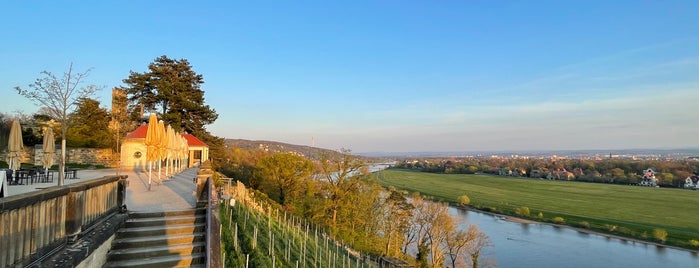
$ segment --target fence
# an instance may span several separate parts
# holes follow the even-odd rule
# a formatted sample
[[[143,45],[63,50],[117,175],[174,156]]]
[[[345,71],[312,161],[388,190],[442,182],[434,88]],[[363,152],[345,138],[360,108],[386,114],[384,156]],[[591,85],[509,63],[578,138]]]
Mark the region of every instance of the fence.
[[[50,256],[70,243],[78,239],[115,213],[124,205],[126,189],[126,175],[119,176],[106,176],[102,178],[63,186],[56,186],[41,190],[4,198],[0,198],[0,240],[2,244],[0,248],[0,267],[31,266]]]

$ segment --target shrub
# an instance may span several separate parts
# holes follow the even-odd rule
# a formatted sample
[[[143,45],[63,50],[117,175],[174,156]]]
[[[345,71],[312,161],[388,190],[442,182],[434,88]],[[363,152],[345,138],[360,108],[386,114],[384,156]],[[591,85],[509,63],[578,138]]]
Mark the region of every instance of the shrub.
[[[653,232],[653,238],[662,243],[663,243],[666,241],[667,237],[668,234],[666,230],[662,229],[654,229]]]
[[[628,228],[624,227],[619,227],[617,231],[618,232],[622,234],[624,234],[628,236],[634,236],[635,234],[635,232]]]
[[[699,247],[699,240],[695,240],[693,239],[689,241],[690,245],[694,247]]]
[[[527,207],[520,207],[515,209],[515,214],[519,216],[525,217],[529,217],[530,215],[530,209]]]
[[[579,226],[582,228],[589,229],[590,227],[590,223],[586,221],[583,221],[579,223]]]
[[[538,213],[538,218],[541,219],[545,218],[544,217],[543,213],[541,212]]]
[[[617,228],[617,226],[615,225],[605,224],[605,228],[610,232],[614,232]]]
[[[565,223],[565,219],[561,217],[558,216],[553,218],[553,222],[557,224],[561,224]]]
[[[461,206],[466,206],[470,204],[470,199],[467,195],[463,195],[458,198],[458,204]]]

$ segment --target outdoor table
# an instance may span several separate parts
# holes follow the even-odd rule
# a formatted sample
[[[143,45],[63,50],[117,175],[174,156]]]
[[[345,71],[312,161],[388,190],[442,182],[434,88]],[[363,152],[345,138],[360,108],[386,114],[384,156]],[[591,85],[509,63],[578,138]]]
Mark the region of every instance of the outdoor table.
[[[77,169],[66,169],[65,174],[66,179],[77,179]]]
[[[53,182],[53,170],[48,170],[48,173],[46,170],[42,169],[38,169],[37,171],[38,181],[43,182]]]
[[[29,170],[19,169],[21,170],[16,170],[14,173],[15,178],[14,179],[17,184],[29,184],[32,182],[30,177],[29,174]],[[22,180],[26,180],[26,183],[22,183]]]

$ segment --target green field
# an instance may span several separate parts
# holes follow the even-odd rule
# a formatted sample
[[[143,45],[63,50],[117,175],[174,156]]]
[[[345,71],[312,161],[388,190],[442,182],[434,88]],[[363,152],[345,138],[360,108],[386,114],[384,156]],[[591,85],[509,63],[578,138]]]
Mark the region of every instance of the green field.
[[[531,211],[530,220],[551,221],[553,217],[563,217],[568,225],[577,227],[582,226],[598,231],[653,241],[653,229],[665,229],[668,234],[666,244],[696,249],[696,245],[691,244],[690,240],[699,240],[699,191],[605,184],[542,180],[525,178],[512,178],[487,175],[437,174],[395,169],[390,169],[377,173],[377,178],[382,185],[391,186],[411,192],[419,192],[434,199],[453,203],[463,194],[470,196],[472,206],[480,209],[513,215],[516,207],[528,207]],[[536,217],[540,211],[544,214],[543,220]]]

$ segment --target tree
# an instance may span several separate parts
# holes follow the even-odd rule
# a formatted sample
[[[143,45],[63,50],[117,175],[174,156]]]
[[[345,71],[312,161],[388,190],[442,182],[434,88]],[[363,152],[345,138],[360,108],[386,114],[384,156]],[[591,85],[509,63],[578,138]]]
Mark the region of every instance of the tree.
[[[215,110],[204,104],[204,92],[200,85],[204,83],[203,76],[194,72],[190,64],[186,59],[174,60],[164,55],[155,59],[153,63],[149,64],[147,72],[139,73],[131,71],[129,77],[123,81],[127,86],[125,88],[131,108],[153,111],[160,110],[161,119],[167,124],[171,125],[176,131],[185,131],[189,133],[195,133],[205,131],[204,126],[212,123],[219,117]]]
[[[462,264],[458,261],[462,258],[460,258],[467,250],[469,245],[474,238],[470,235],[471,233],[464,230],[454,229],[449,235],[447,240],[445,242],[445,250],[450,259],[451,263],[451,267],[457,267],[457,264]]]
[[[313,170],[313,163],[303,157],[289,153],[278,153],[262,158],[257,164],[258,170],[269,186],[273,188],[278,196],[278,202],[283,205],[287,205],[290,198],[294,198],[299,192],[302,182],[310,176]]]
[[[73,147],[102,148],[108,148],[112,145],[114,141],[111,137],[109,129],[109,115],[107,110],[100,107],[100,103],[96,100],[89,98],[81,98],[77,104],[77,109],[69,117],[69,121],[72,126],[66,133],[67,145]]]
[[[410,231],[413,232],[414,237],[407,239],[416,243],[417,255],[419,266],[441,267],[445,260],[445,254],[443,246],[449,235],[456,227],[456,220],[448,212],[448,206],[444,203],[425,201],[424,199],[413,197],[413,204],[416,208],[411,222],[412,226]],[[430,260],[430,265],[426,265],[426,260]]]
[[[400,247],[405,236],[403,235],[409,230],[410,220],[414,208],[403,194],[391,188],[387,197],[383,199],[379,207],[379,211],[377,219],[381,228],[381,231],[385,237],[383,255],[392,256],[397,256],[400,251]]]
[[[68,69],[60,78],[47,71],[40,72],[44,77],[38,79],[32,84],[30,84],[28,89],[24,89],[19,86],[15,87],[19,94],[35,102],[36,104],[45,106],[50,116],[57,120],[61,126],[61,138],[62,136],[61,148],[62,154],[59,163],[59,169],[58,186],[64,185],[64,178],[66,151],[66,135],[69,125],[68,115],[75,107],[78,100],[90,96],[99,89],[94,85],[82,86],[83,80],[90,74],[91,68],[82,73],[74,72],[72,62]]]
[[[204,104],[204,91],[200,88],[204,81],[202,75],[194,72],[187,59],[173,60],[164,55],[157,58],[149,64],[147,72],[139,73],[131,71],[129,77],[122,81],[128,86],[120,88],[126,91],[127,99],[132,110],[132,115],[136,114],[141,118],[144,111],[155,112],[160,109],[160,118],[167,124],[171,125],[175,131],[181,131],[193,134],[208,145],[210,149],[210,155],[214,169],[219,169],[219,163],[224,160],[229,152],[225,148],[225,143],[223,139],[215,136],[206,131],[205,126],[214,122],[219,117],[215,110]],[[134,114],[135,110],[141,111]]]
[[[461,196],[460,196],[458,200],[458,205],[461,206],[468,206],[470,203],[470,198],[465,194]]]
[[[319,174],[322,178],[329,201],[329,209],[331,213],[331,226],[334,232],[337,226],[337,215],[340,208],[347,200],[348,194],[352,192],[358,192],[361,182],[358,176],[360,171],[365,171],[366,167],[366,163],[361,159],[352,155],[350,150],[345,149],[341,149],[339,154],[322,155],[319,166]]]
[[[482,250],[487,247],[492,246],[492,242],[486,234],[480,231],[476,225],[470,225],[467,232],[467,236],[470,237],[470,242],[467,251],[468,255],[467,257],[471,259],[472,268],[479,268],[479,261]]]

